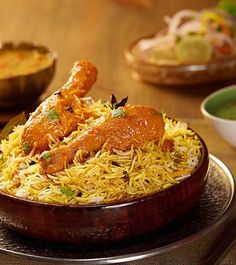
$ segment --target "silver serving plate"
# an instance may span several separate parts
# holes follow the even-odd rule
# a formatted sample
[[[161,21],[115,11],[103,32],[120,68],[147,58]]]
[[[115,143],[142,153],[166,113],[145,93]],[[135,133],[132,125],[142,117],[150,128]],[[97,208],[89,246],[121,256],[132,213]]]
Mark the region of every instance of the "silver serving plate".
[[[25,258],[34,260],[51,262],[55,263],[78,264],[111,264],[132,261],[149,257],[167,252],[174,248],[178,248],[188,244],[200,238],[211,231],[224,221],[229,214],[235,199],[235,184],[233,176],[223,162],[210,154],[210,166],[208,180],[205,190],[197,204],[184,216],[180,219],[155,233],[119,243],[99,245],[70,245],[50,243],[22,236],[8,229],[2,224],[0,224],[0,252]]]

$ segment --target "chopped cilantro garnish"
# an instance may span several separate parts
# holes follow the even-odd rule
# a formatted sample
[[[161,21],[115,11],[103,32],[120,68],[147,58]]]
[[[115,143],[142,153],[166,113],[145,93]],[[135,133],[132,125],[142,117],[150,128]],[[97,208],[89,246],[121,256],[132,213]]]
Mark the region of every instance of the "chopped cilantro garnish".
[[[46,115],[48,118],[48,119],[52,120],[59,119],[59,115],[57,111],[53,110],[51,110],[47,112]]]
[[[120,109],[113,109],[112,112],[112,117],[117,117],[125,115],[125,111],[123,109],[119,108]]]
[[[23,144],[22,142],[22,147],[23,151],[30,151],[31,149],[31,148],[28,142],[24,142]]]
[[[74,191],[71,191],[73,190],[69,187],[63,187],[59,190],[63,193],[69,198],[74,195]]]
[[[48,154],[50,153],[45,152],[42,156],[41,158],[44,160],[50,160],[52,156],[53,155]]]
[[[231,0],[223,0],[219,1],[219,2],[217,6],[220,9],[222,9],[228,13],[235,18],[236,18],[236,5],[235,1]]]
[[[164,111],[160,111],[159,114],[162,118],[164,114]]]
[[[115,103],[111,105],[111,107],[113,110],[116,109],[117,105],[117,103]]]

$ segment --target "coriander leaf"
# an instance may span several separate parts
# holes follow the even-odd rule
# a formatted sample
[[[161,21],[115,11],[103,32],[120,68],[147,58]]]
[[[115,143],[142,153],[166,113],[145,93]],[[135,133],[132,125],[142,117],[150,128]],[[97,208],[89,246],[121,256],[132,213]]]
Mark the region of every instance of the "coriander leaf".
[[[31,149],[31,148],[28,142],[24,142],[23,144],[22,142],[22,149],[25,151],[30,151]]]
[[[219,1],[219,2],[217,6],[220,9],[222,9],[228,13],[235,18],[236,18],[236,5],[235,1],[231,0],[223,0]]]
[[[111,107],[112,109],[116,109],[117,107],[117,103],[115,103],[111,105]]]
[[[74,191],[71,191],[73,190],[69,187],[63,187],[59,190],[63,193],[69,198],[74,195]]]
[[[46,115],[48,118],[48,119],[53,120],[59,119],[59,115],[57,111],[55,110],[51,110],[47,112]]]
[[[123,109],[119,108],[120,109],[113,109],[112,112],[112,117],[119,117],[125,115],[125,111]]]
[[[40,157],[44,160],[50,160],[52,157],[53,156],[46,152]]]

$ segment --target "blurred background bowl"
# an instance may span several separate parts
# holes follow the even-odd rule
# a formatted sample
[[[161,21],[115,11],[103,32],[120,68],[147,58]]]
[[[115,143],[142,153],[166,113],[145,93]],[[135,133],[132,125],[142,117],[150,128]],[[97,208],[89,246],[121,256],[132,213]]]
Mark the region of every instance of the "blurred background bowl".
[[[148,39],[154,37],[154,34],[153,34],[138,39],[131,43],[125,51],[126,60],[131,69],[131,73],[134,78],[138,80],[160,85],[174,86],[187,85],[192,85],[203,84],[220,81],[231,80],[236,79],[236,56],[225,59],[214,61],[204,64],[190,64],[164,65],[159,65],[154,63],[150,63],[142,58],[143,50],[140,50],[138,43],[143,39]]]
[[[37,51],[41,54],[44,54],[50,57],[50,65],[44,67],[40,69],[33,72],[20,75],[13,75],[12,77],[0,78],[0,109],[5,111],[9,111],[12,109],[17,109],[23,106],[30,104],[38,99],[39,97],[45,90],[51,81],[54,75],[55,71],[57,57],[56,53],[43,46],[41,46],[26,42],[22,42],[17,44],[10,42],[2,43],[0,49],[0,53],[3,53],[9,51],[25,50],[26,51]],[[22,64],[24,64],[24,60],[22,60]]]
[[[191,175],[178,183],[162,191],[153,193],[149,195],[124,201],[117,201],[105,204],[85,205],[65,205],[33,201],[9,195],[0,190],[0,218],[3,223],[10,228],[26,235],[46,240],[58,242],[77,243],[97,243],[113,241],[118,241],[143,235],[155,231],[180,217],[190,209],[196,203],[203,191],[206,185],[209,162],[209,156],[207,148],[203,141],[199,136],[201,143],[201,155],[198,166],[194,170]]]
[[[221,89],[211,94],[205,98],[201,104],[201,108],[200,106],[201,111],[204,116],[215,129],[220,136],[228,143],[233,146],[236,147],[236,119],[232,120],[227,118],[218,117],[216,114],[219,109],[223,107],[227,104],[231,102],[235,102],[235,111],[236,109],[236,85],[232,85]],[[229,113],[225,113],[225,115],[229,115]],[[224,111],[227,112],[227,110]]]

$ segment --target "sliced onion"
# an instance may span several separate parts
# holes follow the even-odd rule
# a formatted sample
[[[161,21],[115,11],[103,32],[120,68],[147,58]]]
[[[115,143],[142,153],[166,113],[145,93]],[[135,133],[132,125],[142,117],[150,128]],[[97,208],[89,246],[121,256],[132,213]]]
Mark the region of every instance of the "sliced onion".
[[[154,38],[140,40],[138,44],[138,48],[141,50],[147,50],[157,46],[165,45],[174,46],[178,31],[177,30],[178,27],[181,23],[184,18],[195,18],[199,17],[199,12],[190,10],[182,10],[177,13],[171,18],[169,17],[165,17],[165,20],[169,26],[166,35],[162,35],[164,34],[159,32]]]
[[[148,50],[157,46],[169,45],[169,38],[166,36],[159,36],[161,37],[157,37],[148,39],[143,39],[138,42],[138,48],[141,50]]]
[[[171,20],[171,17],[166,15],[165,17],[164,15],[164,20],[167,25],[169,25]]]
[[[176,37],[177,29],[180,25],[184,18],[186,19],[187,18],[194,19],[198,18],[200,13],[196,11],[190,10],[182,10],[178,12],[171,18],[171,20],[169,24],[168,32],[167,34],[171,40],[171,41],[175,41]]]
[[[206,38],[208,39],[211,44],[213,48],[213,53],[218,57],[225,57],[232,54],[227,54],[219,50],[223,45],[227,44],[232,51],[232,53],[236,52],[236,38],[231,38],[233,37],[227,35],[222,32],[217,32],[209,27],[208,28],[207,24],[202,22],[201,17],[206,10],[198,11],[184,9],[176,13],[173,17],[165,16],[164,19],[167,24],[167,29],[160,31],[152,38],[140,40],[137,46],[144,58],[148,58],[149,54],[153,48],[158,47],[162,48],[166,46],[169,48],[175,47],[177,38],[187,35],[191,32],[200,33],[205,33]],[[208,9],[207,10],[220,14],[225,21],[225,22],[229,27],[234,28],[236,24],[235,20],[226,13],[222,11],[215,9]]]
[[[177,34],[180,36],[186,35],[187,34],[191,32],[193,32],[197,33],[202,32],[205,28],[202,22],[198,20],[191,20],[193,21],[189,21],[180,26],[177,30]]]

